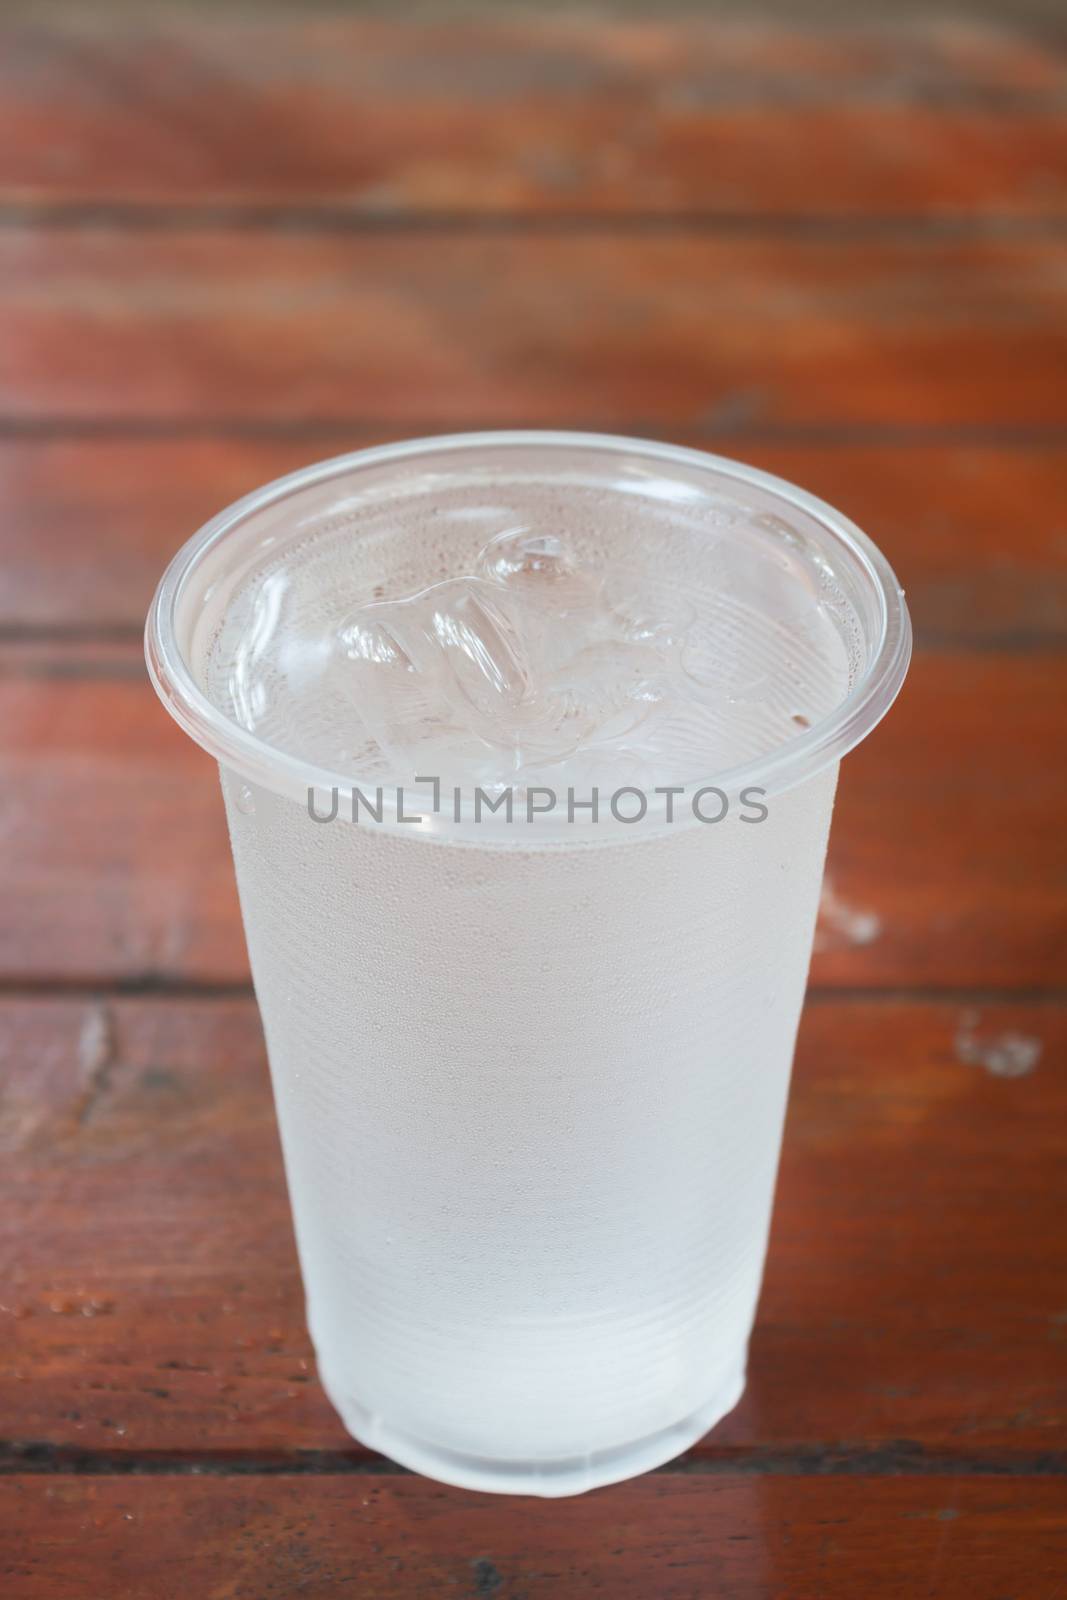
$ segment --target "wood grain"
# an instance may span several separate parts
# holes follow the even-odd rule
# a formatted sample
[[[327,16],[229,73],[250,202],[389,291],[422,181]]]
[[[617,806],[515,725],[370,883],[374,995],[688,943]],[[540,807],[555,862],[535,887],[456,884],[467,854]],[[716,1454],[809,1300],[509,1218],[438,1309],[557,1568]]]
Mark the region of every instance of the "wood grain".
[[[328,205],[371,220],[438,212],[601,215],[652,213],[782,219],[804,214],[965,215],[985,208],[1016,217],[1062,215],[1067,205],[1067,166],[1063,158],[1063,63],[1010,29],[955,22],[814,30],[737,19],[494,16],[393,26],[380,18],[192,9],[108,18],[105,7],[7,21],[0,35],[0,202],[126,202],[196,207],[294,203],[307,212]]]
[[[1067,1013],[1062,1006],[834,1000],[810,1003],[802,1025],[769,1260],[744,1400],[703,1447],[725,1461],[826,1463],[880,1450],[885,1471],[982,1457],[1007,1466],[1061,1449],[1065,1385],[1067,1243],[1060,1223],[1067,1156]],[[258,1018],[250,999],[10,998],[0,1003],[0,1055],[6,1080],[0,1165],[4,1432],[69,1462],[87,1450],[136,1459],[312,1464],[307,1452],[355,1452],[317,1385],[307,1335]]]
[[[532,1600],[610,1595],[625,1600],[854,1600],[1055,1600],[1066,1556],[1062,1483],[1032,1478],[871,1479],[655,1476],[569,1501],[507,1500],[447,1489],[412,1477],[360,1476],[206,1480],[183,1478],[15,1478],[0,1482],[0,1505],[8,1524],[5,1591],[10,1600],[29,1600],[43,1591],[58,1600],[105,1593],[114,1600],[169,1600],[176,1594],[223,1600],[339,1600],[342,1596]]]
[[[230,418],[302,425],[317,419],[432,431],[490,415],[498,426],[550,424],[667,428],[920,426],[1037,429],[1067,424],[1067,390],[1062,381],[1067,335],[1067,296],[1058,241],[999,237],[915,241],[556,233],[534,237],[446,232],[424,237],[266,236],[230,231],[149,233],[132,240],[121,228],[0,231],[0,411],[15,421],[196,423],[202,429]]]
[[[786,476],[841,508],[878,540],[905,582],[918,641],[942,647],[1027,648],[1064,638],[1067,626],[1067,456],[1060,448],[955,445],[828,446],[761,442],[742,435],[713,439],[709,447]],[[32,630],[140,630],[154,585],[173,552],[201,523],[239,495],[310,461],[387,438],[367,433],[350,440],[331,435],[299,440],[216,439],[11,441],[0,444],[0,636]],[[675,441],[700,446],[708,441],[684,434]]]
[[[812,972],[817,984],[1053,987],[1062,983],[1065,910],[1061,887],[1065,770],[1054,758],[1062,711],[1062,656],[1035,651],[1023,656],[936,653],[919,658],[894,714],[843,765],[828,865],[829,890]],[[24,670],[0,674],[0,800],[7,848],[0,860],[0,976],[9,983],[38,978],[94,984],[188,981],[215,984],[248,980],[215,765],[173,726],[144,680],[136,646],[110,650],[81,677],[78,660],[33,650]],[[0,658],[17,669],[21,652],[15,648]]]
[[[0,21],[0,1480],[0,1573],[5,1599],[91,1600],[615,1596],[627,1600],[1058,1600],[1067,1565],[1067,1246],[1062,1225],[1067,1137],[1062,721],[1065,584],[1065,64],[1049,30],[936,18],[814,27],[711,14],[610,16],[541,9],[398,19],[347,6],[5,8]],[[742,1404],[679,1465],[617,1488],[554,1504],[463,1494],[390,1469],[349,1440],[319,1388],[307,1335],[270,1093],[213,765],[173,728],[146,685],[135,635],[164,559],[211,512],[276,473],[379,438],[486,425],[595,427],[704,443],[783,474],[838,504],[883,544],[907,585],[921,648],[899,706],[843,769],[811,994],[802,1025],[767,1274]]]

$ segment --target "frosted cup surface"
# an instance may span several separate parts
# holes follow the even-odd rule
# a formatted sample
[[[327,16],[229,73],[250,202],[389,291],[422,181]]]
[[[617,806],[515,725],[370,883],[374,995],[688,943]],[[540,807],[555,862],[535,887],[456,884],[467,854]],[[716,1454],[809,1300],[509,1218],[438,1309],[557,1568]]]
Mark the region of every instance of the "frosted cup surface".
[[[476,1488],[561,1495],[632,1476],[684,1450],[738,1401],[763,1267],[794,1042],[806,979],[839,759],[887,710],[906,672],[911,636],[900,590],[883,557],[846,519],[795,488],[729,461],[641,441],[568,434],[494,434],[414,441],[324,463],[271,485],[221,514],[178,554],[161,583],[147,627],[148,664],[167,709],[219,760],[249,953],[265,1030],[311,1329],[323,1384],[349,1430],[364,1443],[440,1480]]]

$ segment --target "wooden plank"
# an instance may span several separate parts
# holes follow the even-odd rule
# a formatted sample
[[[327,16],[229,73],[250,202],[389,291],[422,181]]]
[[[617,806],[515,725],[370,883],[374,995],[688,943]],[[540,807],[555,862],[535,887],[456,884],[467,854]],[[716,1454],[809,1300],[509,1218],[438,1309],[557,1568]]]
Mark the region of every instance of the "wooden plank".
[[[953,445],[833,446],[766,442],[740,436],[711,441],[709,447],[783,475],[837,504],[881,543],[906,584],[918,640],[936,645],[1025,646],[1062,637],[1067,626],[1067,458],[1060,448]],[[139,630],[157,579],[170,555],[207,518],[247,490],[320,457],[380,440],[369,434],[351,442],[331,436],[300,440],[184,439],[13,441],[0,444],[0,511],[5,533],[0,550],[0,630],[88,628]],[[701,447],[701,439],[684,435],[678,441]]]
[[[1019,657],[944,653],[919,657],[900,701],[881,727],[843,766],[828,867],[830,889],[812,973],[817,984],[1054,987],[1062,983],[1065,906],[1061,883],[1065,772],[1053,758],[1061,720],[1063,657],[1038,651]],[[115,651],[78,678],[76,661],[60,657],[55,677],[37,652],[26,671],[0,675],[0,780],[6,848],[0,860],[0,978],[20,982],[41,977],[89,983],[189,980],[216,984],[246,981],[247,969],[214,766],[169,720],[141,676],[136,646],[129,646],[129,676],[113,676]]]
[[[492,415],[497,424],[628,425],[643,417],[645,428],[922,426],[1027,429],[1067,423],[1067,390],[1063,384],[1067,301],[1059,241],[997,237],[911,241],[798,237],[440,233],[428,238],[266,235],[224,231],[129,234],[120,228],[0,231],[0,410],[13,420],[205,422],[235,417],[279,424],[326,418],[430,431]]]
[[[812,971],[813,981],[858,983],[866,972],[876,984],[1062,985],[1067,934],[1063,883],[1066,774],[1054,756],[1062,714],[1064,657],[1038,654],[1024,660],[967,656],[919,657],[895,711],[843,764],[828,861],[824,911]]]
[[[989,208],[1014,216],[1047,216],[1067,209],[1067,172],[1063,160],[1063,65],[1054,48],[1011,28],[953,22],[814,30],[735,18],[615,19],[543,15],[394,23],[319,9],[294,16],[188,10],[107,18],[87,9],[6,21],[0,36],[0,200],[105,202],[333,205],[369,218],[446,211],[470,213],[651,213],[777,217],[809,213],[958,214]]]
[[[836,1001],[810,1004],[803,1019],[767,1273],[744,1400],[703,1447],[723,1460],[761,1460],[777,1452],[884,1452],[895,1470],[989,1453],[1008,1464],[1062,1447],[1065,1381],[1067,1241],[1061,1223],[1067,1179],[1067,1010],[1056,1005]],[[250,999],[9,998],[0,1003],[0,1053],[6,1082],[0,1172],[0,1386],[6,1435],[63,1451],[229,1458],[354,1449],[318,1387],[307,1334],[258,1020]]]
[[[48,664],[36,658],[28,672],[0,680],[0,788],[6,846],[0,870],[0,974],[23,979],[39,976],[103,981],[136,976],[140,982],[176,977],[224,983],[248,979],[215,765],[190,746],[154,700],[135,646],[123,652],[136,677],[69,677],[70,661],[60,659],[60,677],[47,676]]]
[[[510,1499],[450,1490],[415,1477],[360,1476],[245,1479],[17,1477],[0,1483],[0,1500],[7,1524],[5,1594],[12,1600],[76,1600],[103,1593],[121,1600],[172,1600],[173,1595],[340,1600],[340,1596],[531,1600],[610,1595],[626,1600],[768,1600],[768,1596],[853,1599],[1056,1600],[1066,1555],[1063,1482],[1037,1478],[877,1479],[655,1476],[568,1501]]]

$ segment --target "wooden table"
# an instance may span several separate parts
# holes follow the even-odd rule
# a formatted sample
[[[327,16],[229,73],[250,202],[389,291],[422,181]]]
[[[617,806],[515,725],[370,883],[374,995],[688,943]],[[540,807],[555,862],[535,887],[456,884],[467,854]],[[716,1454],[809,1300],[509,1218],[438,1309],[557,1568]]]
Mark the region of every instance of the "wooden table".
[[[96,6],[56,13],[6,8],[0,26],[0,1054],[3,1595],[58,1597],[551,1597],[1049,1600],[1067,1594],[1067,1129],[1063,719],[1067,557],[1064,67],[1045,28],[933,20],[816,30],[709,12],[593,20],[552,13],[395,22],[351,8],[124,10]],[[359,1450],[319,1391],[304,1321],[269,1091],[213,770],[156,705],[140,665],[140,622],[164,557],[211,512],[248,487],[308,460],[389,436],[507,424],[604,428],[703,444],[791,476],[846,509],[881,542],[908,585],[919,645],[910,683],[887,725],[845,765],[748,1390],[740,1407],[689,1456],[642,1480],[564,1503],[501,1499],[438,1487]]]

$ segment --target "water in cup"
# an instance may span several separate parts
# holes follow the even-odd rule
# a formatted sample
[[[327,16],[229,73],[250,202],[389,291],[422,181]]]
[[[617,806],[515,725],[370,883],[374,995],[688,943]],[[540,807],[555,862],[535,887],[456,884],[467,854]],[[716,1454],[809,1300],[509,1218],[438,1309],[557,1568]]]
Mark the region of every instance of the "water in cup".
[[[664,503],[632,493],[571,488],[564,501],[544,490],[472,483],[445,491],[420,486],[305,540],[252,573],[230,601],[208,651],[210,696],[222,712],[280,749],[340,773],[410,783],[418,772],[435,771],[449,782],[484,785],[608,781],[674,784],[731,768],[794,737],[844,698],[856,657],[840,621],[849,608],[832,575],[818,568],[779,518],[754,516],[723,499],[715,506]]]

